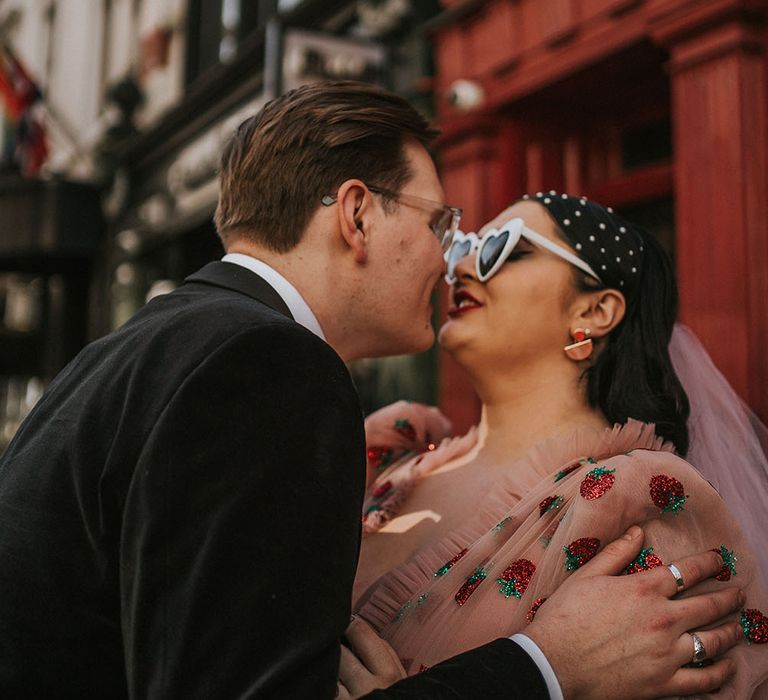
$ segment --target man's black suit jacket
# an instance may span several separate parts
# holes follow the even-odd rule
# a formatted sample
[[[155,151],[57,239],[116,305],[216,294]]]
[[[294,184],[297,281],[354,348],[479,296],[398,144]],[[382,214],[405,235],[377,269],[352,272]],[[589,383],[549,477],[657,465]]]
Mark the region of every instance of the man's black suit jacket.
[[[333,698],[335,691],[340,637],[349,620],[351,587],[357,560],[364,475],[364,436],[358,399],[345,365],[329,346],[294,321],[279,295],[253,272],[221,261],[206,266],[173,293],[153,300],[120,330],[89,345],[53,382],[0,460],[0,698]],[[545,697],[540,674],[516,644],[501,640],[380,693],[375,697]]]

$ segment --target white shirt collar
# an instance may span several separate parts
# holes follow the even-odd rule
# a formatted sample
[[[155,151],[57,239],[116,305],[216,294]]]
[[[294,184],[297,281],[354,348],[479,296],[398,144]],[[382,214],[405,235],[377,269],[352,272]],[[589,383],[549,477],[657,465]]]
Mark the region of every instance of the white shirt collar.
[[[239,253],[231,253],[223,256],[222,261],[237,264],[250,270],[265,280],[278,294],[286,304],[295,321],[325,341],[325,337],[319,322],[309,306],[295,287],[282,275],[266,263],[251,256]]]

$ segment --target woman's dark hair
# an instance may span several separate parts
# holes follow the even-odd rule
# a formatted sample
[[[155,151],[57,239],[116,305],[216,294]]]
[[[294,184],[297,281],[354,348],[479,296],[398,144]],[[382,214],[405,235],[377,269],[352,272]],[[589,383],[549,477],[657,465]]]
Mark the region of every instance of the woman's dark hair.
[[[585,373],[589,405],[599,408],[610,422],[623,423],[632,418],[655,424],[657,434],[674,444],[678,453],[684,456],[689,448],[688,420],[690,409],[687,396],[671,362],[669,344],[678,310],[678,293],[672,261],[654,235],[614,215],[612,211],[592,202],[581,204],[583,213],[576,218],[562,217],[557,207],[566,205],[565,197],[551,198],[552,207],[538,199],[555,221],[558,232],[603,279],[603,287],[616,288],[624,294],[627,302],[625,317],[607,337],[607,342]],[[633,250],[632,262],[627,264],[625,255],[618,256],[607,250],[612,262],[606,265],[606,247],[609,243],[615,247],[624,236],[631,238]],[[583,291],[595,291],[597,281],[575,270],[577,288]],[[626,261],[618,264],[619,257]]]

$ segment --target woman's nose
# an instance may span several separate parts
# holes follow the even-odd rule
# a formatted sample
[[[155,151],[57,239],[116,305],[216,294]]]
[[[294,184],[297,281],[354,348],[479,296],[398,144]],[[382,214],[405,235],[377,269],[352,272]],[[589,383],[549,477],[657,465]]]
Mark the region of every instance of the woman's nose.
[[[475,279],[476,274],[475,269],[475,265],[476,253],[473,252],[465,256],[458,261],[456,265],[454,274],[457,279]]]

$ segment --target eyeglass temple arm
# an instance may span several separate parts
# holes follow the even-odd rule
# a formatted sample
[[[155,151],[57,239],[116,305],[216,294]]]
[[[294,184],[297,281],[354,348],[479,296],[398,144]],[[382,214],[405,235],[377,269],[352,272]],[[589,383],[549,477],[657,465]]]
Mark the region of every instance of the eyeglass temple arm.
[[[601,279],[587,263],[566,249],[554,243],[540,234],[524,226],[522,230],[523,235],[529,240],[539,246],[566,260],[602,283]]]

